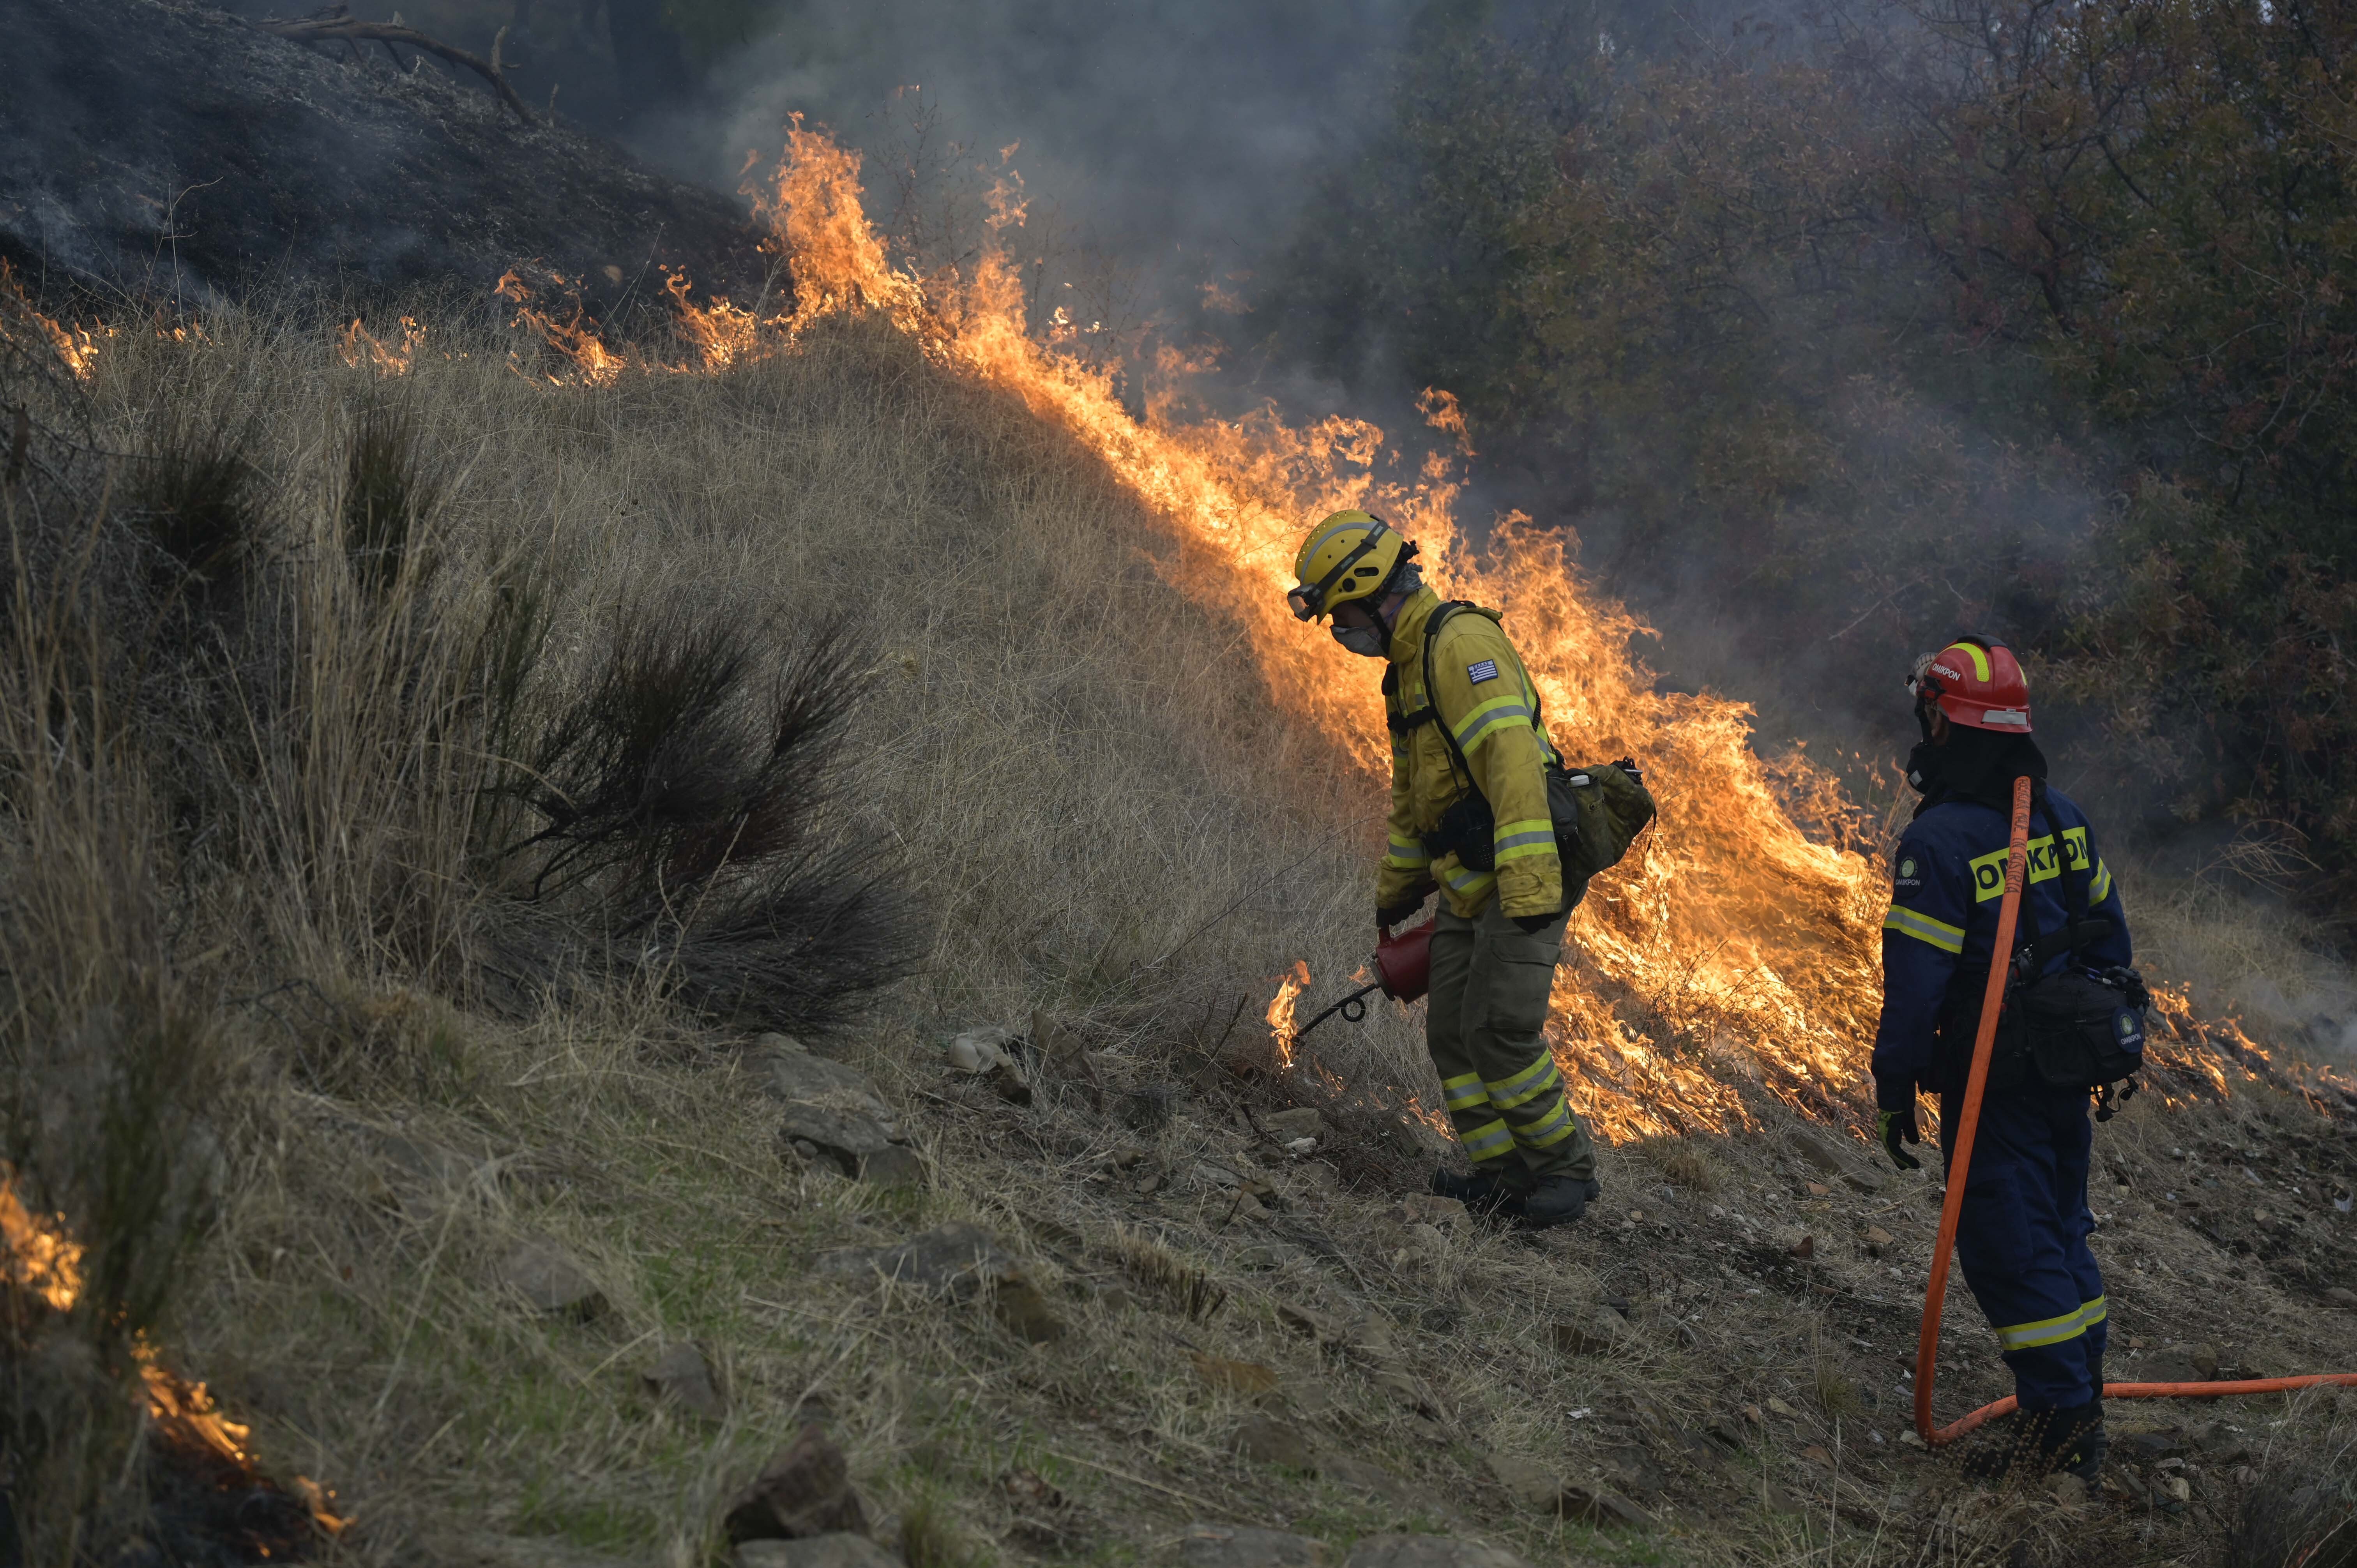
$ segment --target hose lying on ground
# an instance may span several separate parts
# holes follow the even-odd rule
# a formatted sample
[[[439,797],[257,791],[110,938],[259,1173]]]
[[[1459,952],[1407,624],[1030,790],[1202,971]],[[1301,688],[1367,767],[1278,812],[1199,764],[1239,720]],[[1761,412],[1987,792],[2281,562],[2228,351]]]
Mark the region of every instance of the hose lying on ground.
[[[1943,1445],[2018,1407],[2010,1395],[1942,1427],[1932,1418],[1934,1369],[1948,1273],[1968,1170],[2025,882],[2032,782],[2026,777],[2015,780],[2009,850],[2003,897],[1986,990],[1953,1152],[1947,1163],[1945,1193],[1921,1323],[1915,1373],[1914,1419],[1917,1432],[1932,1448]],[[2322,1384],[2357,1385],[2357,1372],[2201,1382],[2104,1383],[2104,1398],[2213,1397],[2282,1391]]]

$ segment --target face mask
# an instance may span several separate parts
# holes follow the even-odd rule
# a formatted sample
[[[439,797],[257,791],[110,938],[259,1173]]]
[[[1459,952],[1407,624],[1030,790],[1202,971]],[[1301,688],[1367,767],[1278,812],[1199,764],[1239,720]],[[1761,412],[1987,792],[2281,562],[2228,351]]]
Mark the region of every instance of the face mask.
[[[1936,778],[1942,759],[1940,746],[1926,738],[1911,749],[1906,763],[1906,773],[1909,783],[1920,793],[1929,793]]]
[[[1387,656],[1389,638],[1385,630],[1380,626],[1344,627],[1338,624],[1330,629],[1335,641],[1350,651],[1368,658],[1383,658]]]

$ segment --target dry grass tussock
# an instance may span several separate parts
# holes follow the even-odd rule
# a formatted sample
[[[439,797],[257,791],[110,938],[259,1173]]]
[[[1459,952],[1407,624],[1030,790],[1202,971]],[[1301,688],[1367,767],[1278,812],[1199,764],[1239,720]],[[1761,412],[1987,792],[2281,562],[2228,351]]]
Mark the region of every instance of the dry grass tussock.
[[[1315,1086],[1272,1072],[1258,1006],[1292,958],[1339,978],[1363,946],[1374,800],[1275,718],[1232,632],[1171,587],[1189,564],[1100,467],[1007,401],[936,371],[887,328],[833,326],[794,356],[723,375],[551,388],[509,368],[504,340],[442,329],[405,379],[350,371],[307,326],[255,317],[215,319],[198,341],[111,338],[85,385],[15,349],[2,366],[30,431],[5,503],[13,542],[0,637],[5,1155],[28,1201],[85,1242],[83,1300],[61,1314],[9,1287],[5,1431],[27,1561],[63,1568],[161,1529],[124,1380],[138,1334],[216,1390],[272,1474],[324,1477],[360,1522],[319,1553],[350,1563],[714,1563],[724,1502],[804,1419],[825,1419],[911,1568],[1038,1558],[1157,1560],[1190,1517],[1286,1524],[1336,1544],[1397,1527],[1484,1537],[1540,1561],[1989,1563],[2087,1538],[2206,1551],[2242,1519],[2330,1513],[2323,1492],[2266,1512],[2271,1462],[2346,1423],[2328,1398],[2252,1414],[2248,1458],[2208,1460],[2194,1513],[2120,1501],[2072,1523],[2029,1493],[1975,1494],[1899,1444],[1907,1293],[1933,1211],[1924,1179],[1875,1181],[1862,1151],[1833,1136],[1848,1184],[1795,1155],[1787,1120],[1710,1149],[1674,1140],[1607,1153],[1608,1209],[1541,1244],[1399,1204],[1390,1185],[1441,1146],[1395,1109],[1429,1074],[1400,1009],[1317,1042],[1360,1095],[1333,1161],[1291,1155],[1244,1110]],[[2123,1308],[2212,1333],[2246,1357],[2349,1351],[2313,1294],[2351,1243],[2328,1217],[2246,1257],[2156,1215]],[[782,1152],[754,1034],[781,1027],[870,1074],[925,1165],[914,1187],[849,1181]],[[1017,1261],[1055,1327],[816,1262],[956,1220],[985,1226]],[[2280,1149],[2347,1186],[2346,1144],[2257,1090],[2199,1128],[2147,1103],[2131,1112],[2134,1194],[2173,1179],[2163,1147]],[[1052,1013],[1070,1049],[1032,1057],[1036,1098],[1020,1108],[941,1065],[943,1035]],[[523,1243],[560,1248],[596,1290],[594,1310],[535,1314],[497,1280]],[[679,1340],[702,1346],[728,1404],[716,1422],[651,1396],[639,1373]],[[1530,1470],[1639,1499],[1656,1526],[1605,1530],[1533,1498]],[[2000,1369],[1961,1334],[1953,1400],[1994,1392]]]

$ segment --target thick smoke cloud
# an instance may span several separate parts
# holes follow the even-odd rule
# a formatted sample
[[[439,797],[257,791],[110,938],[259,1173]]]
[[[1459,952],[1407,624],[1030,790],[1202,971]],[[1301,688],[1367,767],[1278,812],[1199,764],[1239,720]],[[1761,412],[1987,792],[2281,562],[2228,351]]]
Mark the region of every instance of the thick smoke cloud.
[[[748,152],[774,155],[786,114],[799,112],[875,156],[889,151],[897,91],[914,86],[943,113],[934,151],[952,140],[972,148],[967,163],[999,166],[999,149],[1020,144],[1013,158],[1034,211],[1167,289],[1189,290],[1204,279],[1248,263],[1293,221],[1314,166],[1383,111],[1383,79],[1415,6],[1412,0],[1159,0],[1114,5],[1070,0],[809,0],[771,33],[716,66],[702,104],[661,129],[656,150],[706,179],[733,183]]]

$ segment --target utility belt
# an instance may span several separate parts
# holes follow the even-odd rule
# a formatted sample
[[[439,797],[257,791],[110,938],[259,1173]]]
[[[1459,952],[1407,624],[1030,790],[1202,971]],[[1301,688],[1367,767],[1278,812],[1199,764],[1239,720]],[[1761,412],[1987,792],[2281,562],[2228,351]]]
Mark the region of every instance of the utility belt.
[[[1564,890],[1564,911],[1577,906],[1591,876],[1619,863],[1635,838],[1654,818],[1656,808],[1632,757],[1574,770],[1553,759],[1544,766],[1545,789]],[[1469,607],[1453,600],[1438,606],[1426,621],[1423,648],[1424,707],[1386,720],[1391,732],[1404,737],[1428,722],[1437,725],[1449,752],[1454,773],[1463,791],[1420,842],[1426,854],[1436,860],[1453,854],[1468,870],[1485,874],[1496,871],[1495,811],[1472,779],[1469,761],[1432,702],[1434,650],[1439,630],[1449,618]],[[1534,697],[1533,728],[1544,735],[1534,687],[1516,658],[1516,672]]]
[[[2099,970],[2075,961],[2080,950],[2111,933],[2110,920],[2086,917],[2083,888],[2073,887],[2067,865],[2061,879],[2066,905],[2065,924],[2056,932],[2036,934],[2019,947],[2011,961],[1992,1046],[1986,1087],[1991,1093],[2039,1087],[2093,1093],[2097,1098],[2096,1120],[2108,1121],[2137,1090],[2134,1075],[2141,1069],[2150,993],[2138,971],[2118,966]],[[1940,1021],[1942,1089],[1953,1092],[1964,1088],[1986,989],[1961,974]],[[2055,958],[2068,954],[2073,961],[2051,974],[2044,972]],[[2115,1101],[2115,1085],[2126,1084]]]

